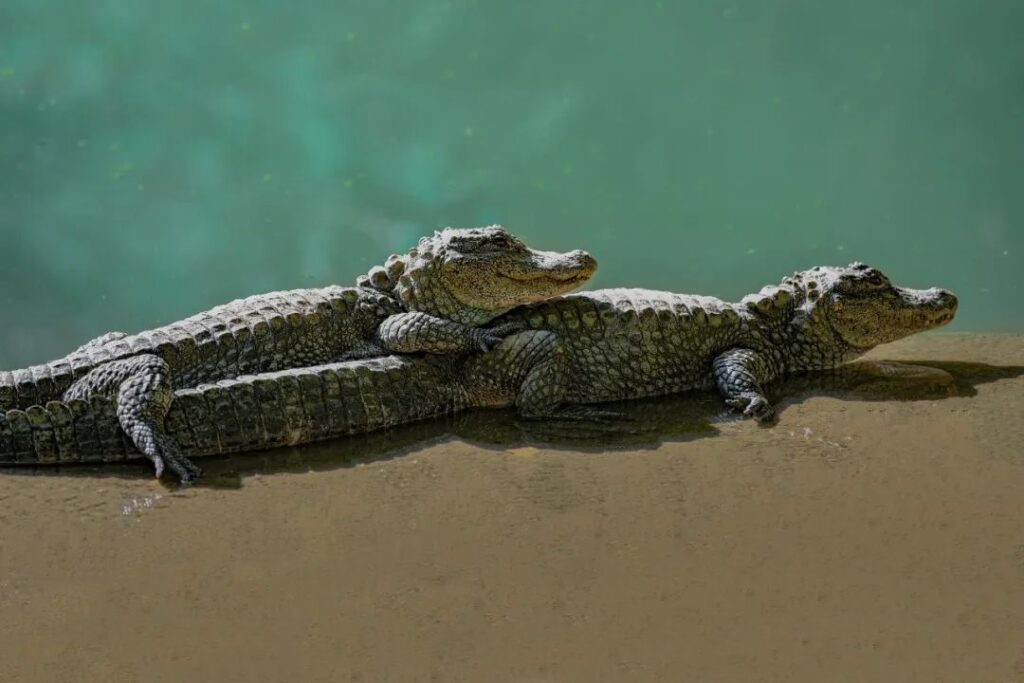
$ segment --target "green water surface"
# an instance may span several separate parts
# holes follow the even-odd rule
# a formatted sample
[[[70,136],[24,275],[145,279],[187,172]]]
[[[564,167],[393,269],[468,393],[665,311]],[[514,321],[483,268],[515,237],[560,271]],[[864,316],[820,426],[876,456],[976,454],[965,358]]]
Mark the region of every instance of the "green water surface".
[[[178,0],[174,2],[4,0],[0,13],[0,368],[47,360],[98,334],[165,323],[233,298],[274,289],[344,283],[436,227],[502,223],[539,248],[591,250],[602,266],[591,286],[638,286],[738,297],[796,269],[863,259],[907,285],[949,287],[961,296],[960,329],[1024,329],[1024,278],[1024,4],[1017,0],[643,0],[311,2]]]

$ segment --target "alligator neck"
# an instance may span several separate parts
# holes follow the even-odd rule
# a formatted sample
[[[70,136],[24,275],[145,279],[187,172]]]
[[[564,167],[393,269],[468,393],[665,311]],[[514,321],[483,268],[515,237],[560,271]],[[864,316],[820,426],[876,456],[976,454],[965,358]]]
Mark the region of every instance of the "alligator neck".
[[[394,293],[408,311],[417,311],[451,320],[469,326],[478,326],[486,323],[509,310],[485,310],[468,306],[457,298],[445,285],[443,279],[433,272],[437,268],[433,262],[425,265],[410,268],[403,273],[394,289]]]

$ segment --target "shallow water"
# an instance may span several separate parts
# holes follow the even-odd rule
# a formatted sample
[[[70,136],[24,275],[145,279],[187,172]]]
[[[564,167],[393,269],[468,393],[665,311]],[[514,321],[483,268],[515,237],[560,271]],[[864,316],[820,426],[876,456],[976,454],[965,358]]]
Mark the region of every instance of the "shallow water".
[[[1024,426],[1024,336],[934,333],[879,349],[871,357],[924,362],[950,373],[950,381],[784,388],[779,425],[769,429],[724,418],[711,395],[641,403],[637,430],[603,452],[566,445],[566,435],[523,434],[511,416],[499,411],[321,446],[207,460],[207,484],[178,492],[149,479],[144,466],[0,472],[1,669],[6,680],[262,680],[725,681],[1008,681],[1024,679]]]

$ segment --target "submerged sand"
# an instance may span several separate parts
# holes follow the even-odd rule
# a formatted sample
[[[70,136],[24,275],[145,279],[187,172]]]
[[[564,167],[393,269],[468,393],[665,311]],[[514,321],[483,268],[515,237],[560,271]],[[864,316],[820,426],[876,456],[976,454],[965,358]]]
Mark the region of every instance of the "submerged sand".
[[[590,435],[614,444],[606,451],[559,433],[525,434],[510,415],[498,412],[308,448],[206,461],[208,483],[180,492],[150,480],[143,466],[0,471],[0,680],[22,681],[1024,681],[1024,335],[929,334],[875,351],[873,357],[931,362],[953,375],[945,386],[876,385],[787,394],[776,427],[723,420],[713,396],[638,403],[653,432],[622,438]]]

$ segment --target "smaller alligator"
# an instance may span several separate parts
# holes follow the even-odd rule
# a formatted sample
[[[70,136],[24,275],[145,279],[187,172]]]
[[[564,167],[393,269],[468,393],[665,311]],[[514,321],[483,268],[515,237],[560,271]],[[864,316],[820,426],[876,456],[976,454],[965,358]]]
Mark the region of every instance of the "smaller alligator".
[[[166,421],[167,430],[189,457],[298,444],[387,427],[470,408],[516,406],[520,414],[528,418],[583,420],[614,418],[612,414],[584,405],[716,387],[729,406],[766,424],[775,414],[763,391],[764,384],[784,376],[833,369],[881,344],[948,323],[955,314],[958,299],[948,290],[895,288],[881,272],[860,263],[845,267],[820,267],[805,271],[732,304],[713,298],[634,289],[613,289],[569,295],[517,308],[498,320],[527,326],[488,352],[462,356],[391,356],[236,378],[177,392]],[[95,397],[91,401],[75,400],[0,413],[0,463],[28,464],[118,460],[138,456],[132,443],[119,431],[115,405],[106,397]],[[893,366],[885,374],[919,376],[921,371]]]
[[[55,400],[88,401],[97,396],[116,396],[119,423],[135,445],[153,461],[158,477],[166,463],[183,482],[198,476],[200,470],[181,455],[173,439],[164,432],[162,424],[176,390],[239,376],[396,353],[428,352],[446,355],[491,348],[519,326],[511,322],[491,328],[480,327],[513,307],[570,291],[594,274],[597,262],[583,250],[564,253],[533,250],[498,225],[479,229],[446,229],[424,238],[406,254],[391,256],[383,266],[375,267],[353,287],[332,287],[275,292],[237,300],[172,324],[130,336],[120,332],[103,335],[58,361],[11,372],[0,372],[0,409],[25,408]]]

